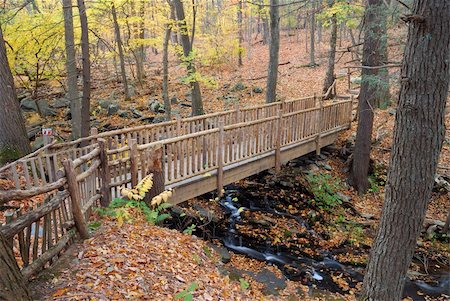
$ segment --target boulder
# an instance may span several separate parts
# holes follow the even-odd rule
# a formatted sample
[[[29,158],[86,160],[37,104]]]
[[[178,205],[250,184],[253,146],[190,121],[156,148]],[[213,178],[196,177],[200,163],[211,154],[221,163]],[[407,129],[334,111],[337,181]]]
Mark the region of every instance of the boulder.
[[[111,116],[119,112],[120,106],[117,104],[110,104],[107,109],[107,112],[108,116]]]
[[[247,87],[241,82],[239,82],[235,84],[231,90],[233,92],[245,90]]]
[[[180,101],[177,97],[173,97],[170,99],[171,103],[172,104],[178,104]]]
[[[66,108],[70,106],[70,100],[64,97],[60,98],[57,98],[54,102],[52,106],[52,107],[57,109],[62,108]]]
[[[165,117],[163,116],[157,116],[153,118],[152,123],[160,123],[165,121]]]
[[[259,94],[259,93],[263,93],[263,88],[262,88],[258,86],[257,86],[253,88],[253,92]]]
[[[116,103],[111,100],[99,100],[98,103],[100,107],[104,109],[108,109],[110,105],[115,104],[113,103]]]
[[[132,110],[131,108],[132,117],[135,118],[142,118],[143,116],[142,112],[138,110],[133,108]]]
[[[148,106],[151,111],[155,113],[163,113],[165,112],[164,105],[157,100],[155,99],[151,99],[148,105]]]
[[[129,117],[128,116],[128,112],[125,110],[118,110],[117,113],[120,117],[125,118]]]

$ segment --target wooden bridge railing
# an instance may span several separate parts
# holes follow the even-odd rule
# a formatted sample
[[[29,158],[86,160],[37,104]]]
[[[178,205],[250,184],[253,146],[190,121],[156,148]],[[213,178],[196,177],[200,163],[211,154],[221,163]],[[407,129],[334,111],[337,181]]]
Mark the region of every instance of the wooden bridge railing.
[[[252,108],[238,109],[212,114],[167,122],[159,125],[145,126],[99,134],[86,138],[91,144],[79,148],[77,143],[54,144],[3,168],[2,174],[14,183],[14,189],[0,191],[0,205],[16,209],[12,201],[35,200],[36,205],[25,212],[15,209],[15,214],[5,213],[6,224],[0,227],[0,231],[9,239],[23,274],[28,278],[54,260],[57,256],[73,239],[76,234],[83,238],[88,237],[87,224],[93,207],[108,205],[112,197],[119,196],[119,187],[135,185],[146,174],[153,155],[157,153],[159,162],[162,166],[162,187],[179,187],[203,178],[217,179],[210,188],[221,191],[225,181],[230,182],[230,178],[224,179],[225,172],[231,168],[238,168],[248,160],[258,160],[269,154],[274,155],[274,164],[276,171],[280,169],[284,149],[314,140],[320,150],[320,140],[327,135],[349,127],[351,119],[352,100],[340,101],[324,105],[316,96],[302,99],[264,105]],[[203,187],[201,191],[211,191]]]

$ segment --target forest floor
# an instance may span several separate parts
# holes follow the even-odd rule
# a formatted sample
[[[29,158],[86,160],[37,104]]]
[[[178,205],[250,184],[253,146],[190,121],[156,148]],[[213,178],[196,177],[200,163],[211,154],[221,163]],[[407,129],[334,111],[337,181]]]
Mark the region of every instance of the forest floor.
[[[101,225],[89,240],[71,247],[60,264],[40,275],[31,285],[38,299],[103,300],[116,299],[173,300],[176,294],[183,291],[199,300],[353,300],[361,284],[350,284],[342,274],[332,274],[334,283],[340,288],[331,292],[311,290],[307,282],[287,280],[279,267],[232,252],[228,263],[223,263],[220,257],[208,242],[197,237],[162,227],[151,226],[139,220],[134,223],[126,223],[120,227],[110,218],[99,219]],[[371,192],[360,197],[346,183],[348,175],[348,163],[342,153],[351,153],[356,131],[356,122],[352,123],[352,128],[341,135],[334,150],[323,158],[309,158],[307,165],[317,165],[320,173],[340,180],[339,192],[348,197],[352,209],[338,207],[333,213],[308,205],[297,208],[295,203],[284,204],[287,211],[298,209],[300,216],[309,216],[310,211],[318,212],[324,218],[323,225],[314,225],[314,232],[324,233],[330,238],[328,245],[319,247],[335,250],[344,244],[343,253],[337,256],[340,261],[349,256],[354,266],[365,265],[381,212],[395,118],[395,105],[383,110],[377,110],[375,116],[372,154],[374,170],[371,177]],[[203,88],[205,112],[212,112],[232,108],[237,101],[243,107],[264,102],[264,93],[254,92],[265,86],[268,52],[267,46],[253,45],[250,58],[245,58],[243,68],[233,64],[217,67],[204,67],[199,71],[217,80],[217,87]],[[138,90],[130,102],[120,101],[120,85],[113,75],[103,74],[97,71],[94,75],[93,110],[95,117],[94,125],[102,131],[145,123],[142,118],[121,117],[117,115],[108,116],[106,109],[99,106],[102,100],[117,102],[125,110],[136,109],[145,117],[156,116],[148,108],[148,102],[155,98],[162,102],[160,95],[161,77],[159,68],[161,55],[150,57],[151,62],[144,88]],[[303,43],[294,37],[284,37],[281,42],[278,92],[281,98],[301,97],[321,92],[326,66],[326,42],[322,43],[317,54],[318,67],[304,67],[310,62]],[[418,243],[417,257],[428,263],[421,265],[417,261],[410,267],[419,278],[435,265],[439,265],[437,259],[448,258],[438,270],[449,271],[448,259],[449,255],[448,240],[443,241],[427,236],[425,230]],[[448,192],[435,189],[425,217],[429,220],[445,220],[450,209]],[[174,65],[170,68],[171,78],[171,97],[176,97],[180,103],[188,103],[187,88],[178,80],[186,71]],[[437,172],[449,180],[450,152],[450,115],[446,115],[447,133]],[[241,181],[238,187],[258,190],[259,185],[263,185],[266,192],[271,189],[273,174],[264,173],[258,177]],[[62,138],[68,137],[70,125],[64,120],[65,110],[57,110],[57,116],[47,119],[45,126],[54,127]],[[267,274],[276,287],[278,279],[283,279],[283,285],[276,290],[276,295],[267,293],[264,281],[257,281],[258,277],[266,279]],[[293,170],[302,165],[284,167],[283,176],[297,182],[302,180],[292,174]],[[338,60],[336,74],[344,74],[344,62],[352,60],[348,53]],[[190,107],[174,104],[172,108],[183,116],[189,116]],[[396,75],[399,69],[391,70],[392,95],[397,95]],[[338,80],[338,94],[346,94],[346,77]],[[62,93],[56,88],[48,88],[50,103]],[[36,122],[40,118],[34,113],[27,113],[28,124]],[[398,50],[393,49],[391,61],[401,61],[401,56]],[[291,193],[288,186],[276,191],[282,195]],[[207,197],[195,200],[206,206]],[[274,233],[266,233],[273,243]],[[435,297],[425,297],[429,301]],[[446,299],[441,296],[434,299]]]

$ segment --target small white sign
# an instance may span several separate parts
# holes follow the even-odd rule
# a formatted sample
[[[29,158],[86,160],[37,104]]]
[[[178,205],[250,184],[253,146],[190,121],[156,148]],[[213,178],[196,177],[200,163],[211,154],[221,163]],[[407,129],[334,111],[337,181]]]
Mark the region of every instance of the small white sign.
[[[53,129],[51,128],[43,128],[42,131],[43,136],[53,136]]]

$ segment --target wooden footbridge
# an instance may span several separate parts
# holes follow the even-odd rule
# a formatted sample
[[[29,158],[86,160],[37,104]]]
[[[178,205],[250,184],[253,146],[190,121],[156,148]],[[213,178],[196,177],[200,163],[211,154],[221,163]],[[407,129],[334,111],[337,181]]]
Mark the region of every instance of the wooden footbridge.
[[[131,187],[149,172],[160,173],[160,189],[174,188],[172,203],[179,203],[214,190],[221,192],[224,185],[228,184],[273,167],[278,171],[283,163],[333,143],[339,132],[348,129],[351,123],[353,99],[324,101],[322,95],[244,108],[237,107],[232,110],[194,117],[100,133],[93,130],[91,136],[70,142],[60,143],[52,142],[35,152],[0,169],[0,184],[10,185],[9,189],[0,190],[0,208],[9,208],[0,222],[0,230],[9,241],[24,276],[28,278],[55,260],[59,254],[72,242],[77,233],[82,239],[87,237],[86,225],[94,207],[107,206],[112,198],[119,196],[118,190],[120,186]],[[35,204],[25,212],[16,208],[24,199]]]

